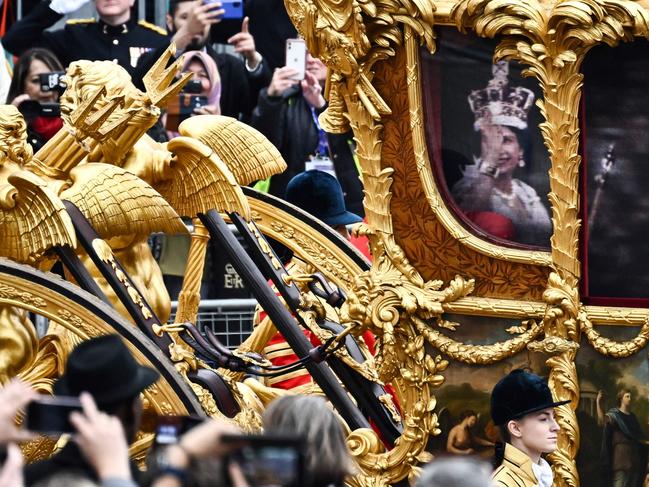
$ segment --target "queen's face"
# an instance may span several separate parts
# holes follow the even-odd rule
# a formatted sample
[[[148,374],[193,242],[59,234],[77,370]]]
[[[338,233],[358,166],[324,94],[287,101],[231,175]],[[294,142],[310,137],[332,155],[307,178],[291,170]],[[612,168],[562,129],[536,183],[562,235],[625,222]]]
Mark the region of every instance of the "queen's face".
[[[481,150],[483,155],[489,153],[495,153],[497,166],[501,174],[506,174],[511,173],[515,170],[523,156],[523,151],[519,143],[516,133],[509,127],[502,125],[493,125],[489,131],[485,130],[481,131]]]

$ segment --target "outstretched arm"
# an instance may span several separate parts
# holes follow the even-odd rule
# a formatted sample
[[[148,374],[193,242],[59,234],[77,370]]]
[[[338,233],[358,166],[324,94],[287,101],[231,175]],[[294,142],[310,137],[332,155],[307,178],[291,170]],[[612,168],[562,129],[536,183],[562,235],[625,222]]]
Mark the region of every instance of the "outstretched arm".
[[[597,394],[596,401],[597,419],[600,426],[604,425],[605,421],[605,416],[603,403],[604,399],[604,394],[602,390],[599,390]]]
[[[67,64],[66,48],[65,43],[65,31],[61,30],[50,32],[46,31],[47,28],[52,26],[64,16],[60,13],[56,12],[47,0],[40,3],[27,15],[20,20],[14,23],[2,39],[2,44],[7,51],[17,56],[21,55],[26,50],[33,47],[44,47],[54,52],[54,53],[64,65]]]

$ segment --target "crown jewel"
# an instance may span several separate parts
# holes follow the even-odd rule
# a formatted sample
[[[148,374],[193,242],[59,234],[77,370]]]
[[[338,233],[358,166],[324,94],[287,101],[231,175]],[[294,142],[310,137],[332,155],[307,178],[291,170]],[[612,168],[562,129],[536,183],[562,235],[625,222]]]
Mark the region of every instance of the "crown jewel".
[[[499,61],[492,66],[492,79],[488,82],[487,87],[481,90],[473,90],[468,97],[470,107],[475,116],[474,129],[479,131],[486,116],[490,114],[492,124],[509,126],[519,129],[526,129],[528,112],[534,102],[535,94],[530,90],[523,87],[510,87],[508,83],[509,65],[507,61]]]

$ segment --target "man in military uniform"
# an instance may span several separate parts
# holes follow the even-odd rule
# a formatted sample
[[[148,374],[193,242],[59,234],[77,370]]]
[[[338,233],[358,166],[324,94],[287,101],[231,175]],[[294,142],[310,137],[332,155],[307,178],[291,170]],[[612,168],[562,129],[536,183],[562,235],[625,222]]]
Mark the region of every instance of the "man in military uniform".
[[[122,66],[132,75],[140,55],[152,49],[168,45],[169,41],[164,30],[154,25],[144,21],[137,22],[131,15],[131,10],[134,0],[94,0],[100,19],[76,19],[68,21],[63,29],[54,31],[46,31],[66,14],[75,11],[89,0],[53,0],[41,2],[26,16],[11,27],[2,40],[3,47],[12,54],[17,55],[32,47],[44,47],[53,51],[62,63],[66,66],[71,62],[82,59],[94,60],[110,60]]]

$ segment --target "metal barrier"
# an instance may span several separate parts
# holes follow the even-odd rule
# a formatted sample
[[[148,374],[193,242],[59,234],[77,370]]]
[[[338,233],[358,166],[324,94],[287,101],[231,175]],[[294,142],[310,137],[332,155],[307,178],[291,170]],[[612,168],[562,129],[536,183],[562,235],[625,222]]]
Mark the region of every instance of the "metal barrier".
[[[256,299],[228,299],[224,300],[201,300],[196,325],[201,331],[208,326],[216,335],[221,342],[228,347],[235,348],[251,334],[252,330],[254,314],[257,303]],[[172,311],[169,322],[173,322],[178,305],[177,301],[171,301]]]

